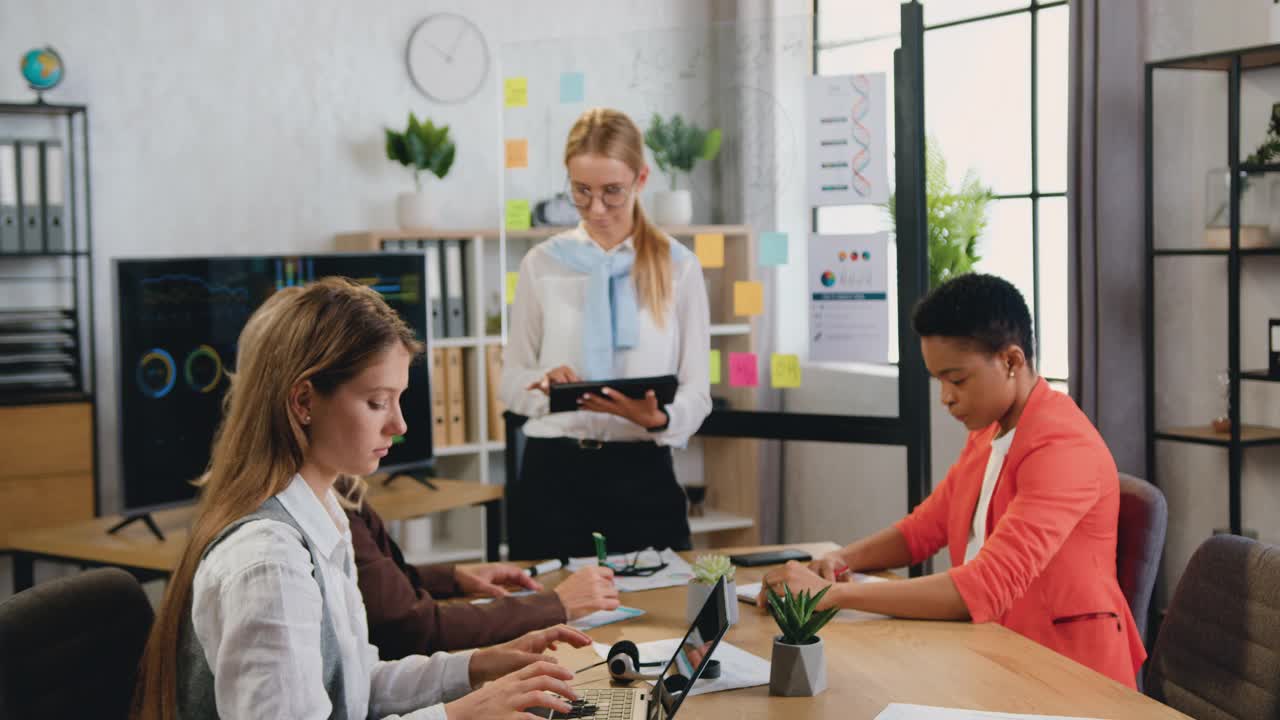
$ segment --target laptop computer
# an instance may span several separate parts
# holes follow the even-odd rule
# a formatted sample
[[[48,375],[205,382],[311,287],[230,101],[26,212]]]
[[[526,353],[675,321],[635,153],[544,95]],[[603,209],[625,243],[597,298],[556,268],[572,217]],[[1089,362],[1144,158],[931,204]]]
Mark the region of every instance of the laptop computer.
[[[564,714],[544,708],[530,710],[534,715],[551,718],[594,718],[598,720],[669,720],[675,717],[677,711],[697,680],[701,677],[715,649],[729,628],[723,577],[717,584],[659,677],[650,688],[590,688],[582,689],[571,713]]]

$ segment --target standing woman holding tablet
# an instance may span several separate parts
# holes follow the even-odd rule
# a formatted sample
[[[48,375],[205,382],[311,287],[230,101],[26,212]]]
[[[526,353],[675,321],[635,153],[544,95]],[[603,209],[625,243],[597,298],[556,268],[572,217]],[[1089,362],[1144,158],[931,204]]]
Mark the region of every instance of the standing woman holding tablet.
[[[507,487],[512,559],[593,555],[592,531],[604,533],[611,551],[634,551],[647,547],[685,549],[691,547],[684,495],[674,475],[670,446],[684,446],[709,413],[709,312],[704,279],[696,256],[649,222],[638,199],[649,175],[641,132],[631,119],[616,110],[596,108],[582,114],[569,132],[564,154],[571,197],[582,219],[578,226],[538,244],[523,258],[511,320],[500,396],[508,408],[531,419],[523,428],[528,439],[518,480]],[[578,411],[549,414],[549,389],[554,383],[670,375],[680,382],[673,402],[661,406],[652,390],[643,399],[631,399],[609,388],[582,397]]]

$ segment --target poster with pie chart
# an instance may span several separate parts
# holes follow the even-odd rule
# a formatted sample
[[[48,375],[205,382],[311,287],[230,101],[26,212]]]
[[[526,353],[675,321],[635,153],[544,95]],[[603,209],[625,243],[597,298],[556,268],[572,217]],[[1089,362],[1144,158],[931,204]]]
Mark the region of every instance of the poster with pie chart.
[[[888,233],[859,235],[812,235],[809,242],[808,263],[810,300],[809,359],[816,362],[887,362],[889,346],[888,261]]]

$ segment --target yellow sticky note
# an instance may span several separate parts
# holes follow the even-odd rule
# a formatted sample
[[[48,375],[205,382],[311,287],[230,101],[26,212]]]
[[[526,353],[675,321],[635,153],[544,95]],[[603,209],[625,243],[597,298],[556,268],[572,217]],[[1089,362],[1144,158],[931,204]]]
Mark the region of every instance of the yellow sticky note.
[[[526,77],[510,77],[505,79],[504,86],[504,98],[505,106],[509,108],[514,107],[526,107],[528,104],[528,81]]]
[[[710,364],[710,378],[709,382],[712,384],[719,384],[721,381],[721,352],[718,350],[711,350],[709,354]]]
[[[506,168],[511,169],[528,168],[528,143],[527,139],[509,139],[505,141],[505,148]]]
[[[527,200],[508,200],[506,203],[505,220],[506,230],[528,230],[531,226],[530,202]]]
[[[703,268],[720,268],[724,266],[724,235],[716,233],[695,234],[695,251]]]
[[[519,276],[519,272],[506,272],[505,297],[505,301],[507,305],[513,304],[517,289]]]
[[[801,384],[802,374],[798,356],[791,354],[773,354],[771,360],[771,370],[772,388],[799,388]]]
[[[734,286],[734,314],[740,316],[755,316],[763,313],[763,289],[761,283],[754,281],[735,281]]]

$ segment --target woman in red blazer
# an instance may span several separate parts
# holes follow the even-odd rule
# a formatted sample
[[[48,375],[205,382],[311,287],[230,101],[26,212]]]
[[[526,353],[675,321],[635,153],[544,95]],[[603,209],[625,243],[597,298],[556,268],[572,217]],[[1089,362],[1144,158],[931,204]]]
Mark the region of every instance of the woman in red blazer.
[[[1116,548],[1119,496],[1117,469],[1104,440],[1070,398],[1049,388],[1033,367],[1034,350],[1029,310],[1018,290],[995,276],[970,274],[945,282],[918,305],[912,318],[930,374],[940,380],[942,404],[970,431],[966,446],[942,483],[906,519],[805,566],[793,562],[766,575],[766,584],[814,591],[847,577],[850,571],[892,568],[919,563],[947,546],[953,567],[947,572],[899,582],[866,584],[836,582],[823,603],[901,617],[997,622],[1130,687],[1146,654],[1116,577]]]

